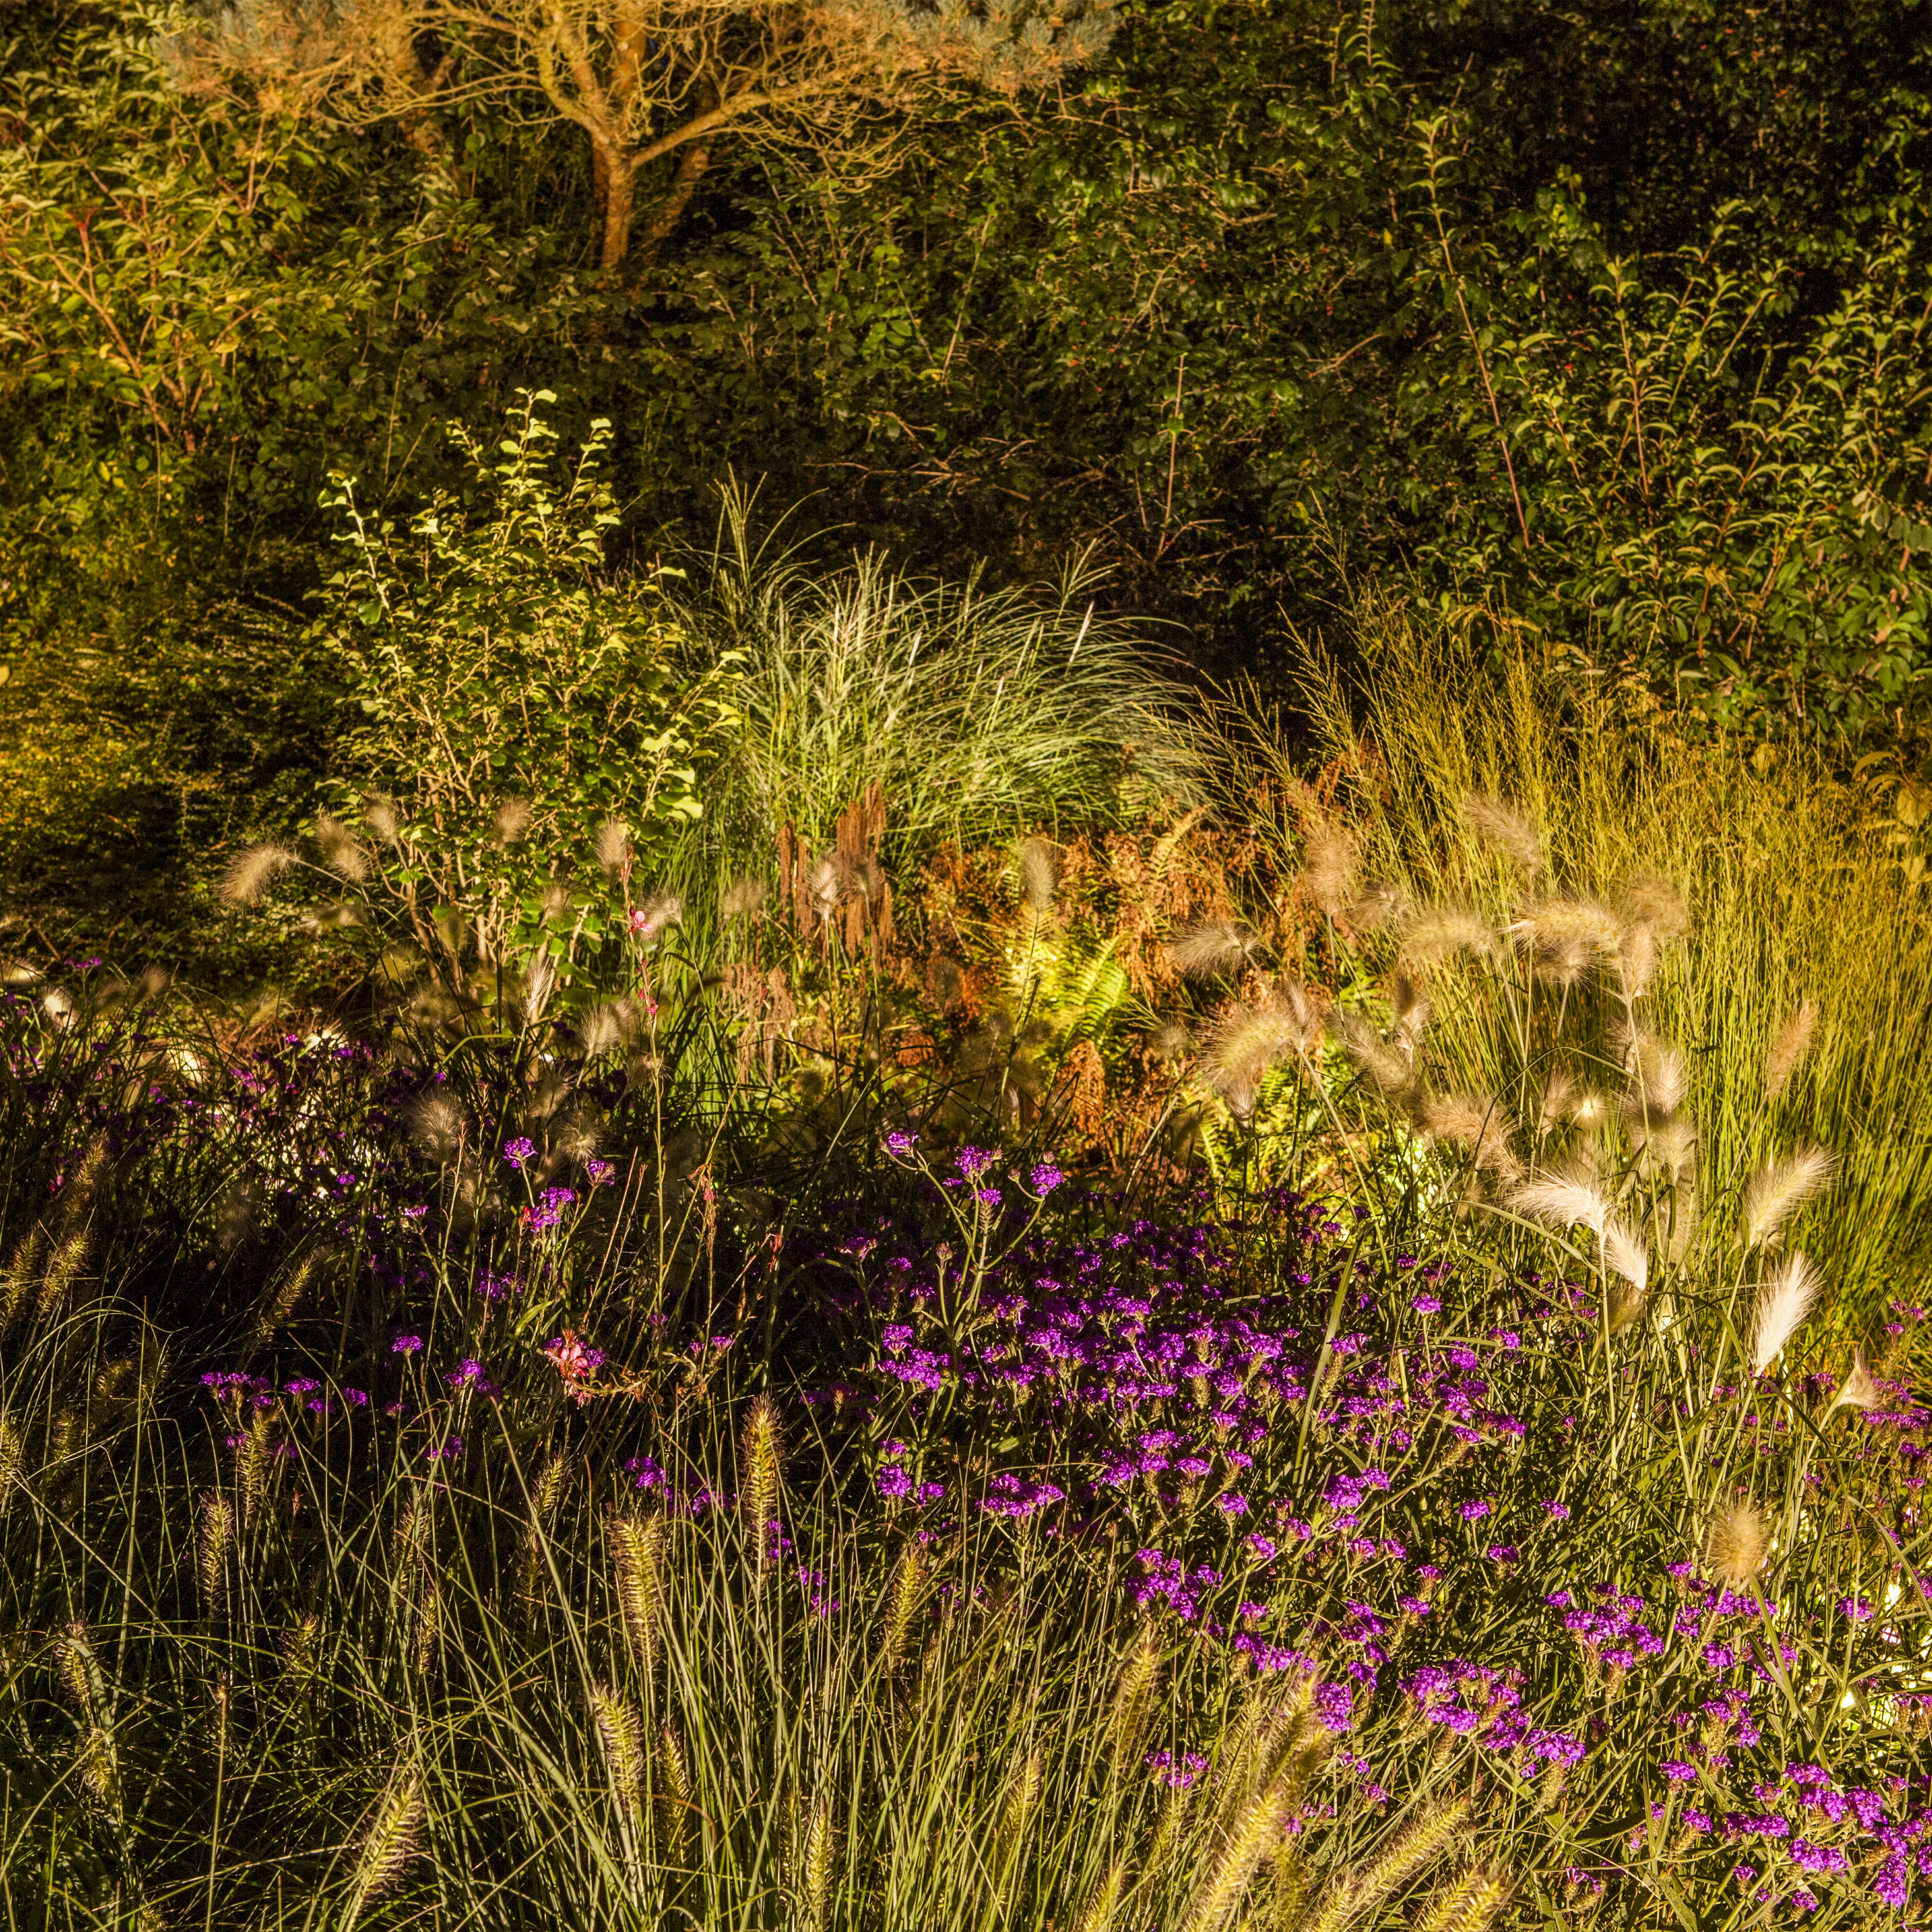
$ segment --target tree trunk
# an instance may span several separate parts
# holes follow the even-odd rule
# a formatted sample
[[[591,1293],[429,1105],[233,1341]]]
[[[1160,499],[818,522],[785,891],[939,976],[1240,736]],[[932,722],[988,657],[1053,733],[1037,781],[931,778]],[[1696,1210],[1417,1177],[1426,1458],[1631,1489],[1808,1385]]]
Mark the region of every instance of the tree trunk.
[[[639,238],[638,251],[641,262],[650,263],[682,217],[702,176],[708,166],[709,148],[695,142],[686,148],[670,186],[655,208]]]
[[[620,268],[628,254],[634,208],[634,171],[627,157],[608,157],[600,148],[597,153],[597,184],[601,212],[600,268],[608,272]]]

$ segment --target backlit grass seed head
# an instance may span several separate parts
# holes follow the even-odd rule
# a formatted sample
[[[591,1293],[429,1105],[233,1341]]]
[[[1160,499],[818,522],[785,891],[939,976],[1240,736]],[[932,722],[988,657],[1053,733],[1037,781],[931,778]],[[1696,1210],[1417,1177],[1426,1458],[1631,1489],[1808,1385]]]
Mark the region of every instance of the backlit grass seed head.
[[[1161,1666],[1161,1646],[1156,1628],[1151,1621],[1143,1621],[1117,1681],[1109,1720],[1112,1755],[1117,1775],[1136,1761],[1158,1687]]]
[[[364,799],[362,807],[362,822],[366,832],[382,843],[394,844],[399,838],[401,826],[400,814],[392,800],[380,796],[374,796]]]
[[[1687,1114],[1676,1113],[1654,1120],[1633,1122],[1630,1129],[1633,1144],[1646,1169],[1676,1183],[1694,1172],[1696,1141],[1695,1124]]]
[[[23,1459],[23,1446],[21,1438],[9,1418],[0,1415],[0,1514],[4,1514],[11,1504],[15,1485],[20,1480]]]
[[[1330,824],[1312,824],[1305,836],[1303,868],[1300,877],[1300,884],[1314,904],[1331,918],[1342,918],[1354,896],[1360,855],[1357,842],[1349,832]]]
[[[1108,1932],[1117,1908],[1126,1870],[1126,1861],[1124,1858],[1116,1858],[1094,1888],[1074,1921],[1073,1932]]]
[[[77,1715],[92,1722],[105,1708],[106,1699],[105,1678],[85,1624],[78,1618],[69,1622],[54,1641],[53,1650],[56,1673]]]
[[[1554,1228],[1564,1228],[1581,1224],[1600,1237],[1612,1214],[1610,1202],[1597,1188],[1580,1180],[1547,1174],[1527,1182],[1511,1196],[1511,1204],[1522,1214]]]
[[[1627,927],[1619,944],[1616,957],[1622,989],[1626,998],[1634,1000],[1650,992],[1661,962],[1662,948],[1654,927],[1642,922]]]
[[[1402,930],[1399,940],[1399,957],[1404,965],[1421,971],[1439,966],[1463,952],[1484,958],[1492,957],[1498,950],[1498,935],[1489,922],[1472,910],[1454,906],[1425,908],[1413,915]]]
[[[1867,1410],[1879,1408],[1883,1398],[1860,1348],[1855,1351],[1852,1363],[1834,1395],[1831,1406],[1833,1409],[1843,1406]]]
[[[1465,795],[1462,802],[1464,821],[1479,841],[1506,860],[1527,878],[1533,878],[1542,868],[1544,842],[1526,814],[1515,804],[1492,795],[1472,791]]]
[[[1777,1360],[1815,1303],[1821,1282],[1814,1265],[1801,1253],[1793,1252],[1774,1266],[1760,1286],[1754,1310],[1752,1342],[1752,1366],[1754,1374],[1764,1374]]]
[[[1220,1932],[1237,1908],[1256,1870],[1285,1832],[1291,1808],[1284,1788],[1276,1784],[1251,1799],[1238,1817],[1227,1840],[1198,1888],[1182,1922],[1182,1932]]]
[[[1785,1159],[1768,1162],[1754,1174],[1745,1189],[1740,1216],[1746,1249],[1755,1248],[1773,1240],[1794,1213],[1824,1190],[1833,1177],[1836,1162],[1829,1151],[1814,1145],[1801,1148]]]
[[[10,1327],[29,1300],[38,1281],[46,1247],[46,1232],[37,1224],[16,1246],[0,1278],[0,1330]]]
[[[600,824],[595,837],[594,848],[598,863],[607,874],[614,875],[622,871],[632,856],[630,829],[623,820],[613,818]]]
[[[465,1137],[466,1122],[460,1105],[444,1088],[432,1086],[418,1096],[410,1106],[407,1116],[410,1132],[419,1145],[439,1162],[446,1162],[454,1156]]]
[[[54,1249],[41,1280],[36,1300],[36,1318],[45,1322],[64,1302],[71,1288],[81,1276],[89,1253],[90,1239],[85,1230],[69,1238]]]
[[[1280,1007],[1258,1008],[1235,1002],[1222,1010],[1210,1031],[1204,1047],[1199,1076],[1205,1086],[1221,1096],[1238,1117],[1245,1120],[1252,1112],[1262,1082],[1272,1068],[1306,1053],[1306,1027],[1293,1012]]]
[[[1372,1913],[1467,1834],[1463,1830],[1472,1806],[1466,1797],[1430,1806],[1401,1831],[1380,1853],[1352,1873],[1336,1889],[1345,1901],[1339,1924]]]
[[[1357,932],[1380,932],[1400,924],[1407,917],[1410,909],[1406,897],[1397,886],[1384,881],[1373,881],[1366,886],[1360,896],[1345,909],[1342,922]]]
[[[236,1514],[233,1502],[222,1491],[210,1491],[202,1497],[196,1552],[196,1581],[204,1616],[218,1618],[226,1608],[229,1553],[235,1538]]]
[[[593,1682],[588,1694],[596,1736],[608,1780],[620,1802],[628,1807],[639,1806],[643,1800],[645,1763],[642,1726],[634,1707],[602,1682]]]
[[[1331,1030],[1339,1045],[1358,1071],[1386,1099],[1400,1101],[1412,1097],[1417,1076],[1411,1059],[1388,1042],[1364,1015],[1337,1009],[1330,1016]]]
[[[1019,895],[1022,903],[1042,919],[1052,914],[1059,883],[1058,861],[1053,848],[1044,840],[1030,838],[1021,841],[1016,849],[1015,860]]]
[[[1510,1886],[1501,1874],[1478,1869],[1470,1870],[1438,1893],[1414,1922],[1415,1932],[1488,1932],[1508,1903]]]
[[[425,1812],[420,1778],[413,1770],[398,1771],[380,1800],[361,1842],[344,1919],[345,1932],[358,1922],[366,1906],[395,1886],[418,1853]]]
[[[297,855],[286,847],[272,843],[263,843],[243,849],[232,856],[224,867],[218,890],[220,896],[227,903],[237,906],[252,905],[277,877],[297,862]]]
[[[236,1485],[241,1499],[242,1517],[244,1523],[253,1523],[265,1492],[272,1451],[271,1411],[259,1409],[250,1420],[236,1450]]]
[[[729,920],[753,916],[762,910],[766,900],[768,890],[766,883],[761,879],[748,878],[736,879],[725,888],[719,899],[720,916]]]
[[[1675,1114],[1683,1105],[1688,1090],[1688,1066],[1682,1052],[1669,1043],[1646,1035],[1635,1040],[1627,1059],[1626,1115],[1634,1122],[1654,1123]]]
[[[1431,1002],[1408,974],[1398,973],[1392,991],[1392,1022],[1389,1035],[1390,1043],[1412,1059],[1420,1046],[1432,1012]]]
[[[1514,1126],[1505,1110],[1490,1095],[1456,1094],[1428,1100],[1421,1116],[1424,1131],[1430,1136],[1465,1150],[1478,1168],[1511,1181],[1521,1176],[1522,1164],[1509,1144]]]
[[[370,868],[368,854],[347,824],[330,812],[322,812],[316,819],[316,836],[327,866],[340,877],[353,884],[367,878]]]
[[[533,814],[530,802],[520,797],[511,797],[500,803],[492,818],[492,836],[498,846],[506,848],[519,842],[528,830]]]
[[[1704,1559],[1712,1575],[1736,1588],[1750,1582],[1762,1567],[1768,1550],[1766,1526],[1761,1512],[1750,1504],[1739,1502],[1720,1510],[1714,1516],[1707,1527],[1704,1544]]]
[[[769,1395],[755,1398],[748,1414],[743,1431],[742,1494],[746,1526],[753,1538],[757,1562],[761,1569],[767,1564],[770,1527],[776,1520],[782,1480],[782,1448],[778,1408]]]
[[[1572,988],[1581,982],[1599,958],[1616,955],[1624,936],[1616,916],[1593,902],[1571,898],[1555,898],[1540,902],[1510,923],[1507,931],[1539,978],[1559,988]]]
[[[639,1669],[647,1678],[653,1670],[658,1648],[664,1604],[663,1556],[667,1524],[662,1513],[643,1517],[627,1514],[614,1516],[609,1520],[617,1603],[627,1641]]]
[[[923,1595],[928,1564],[924,1552],[916,1546],[907,1547],[895,1569],[886,1600],[880,1640],[881,1672],[892,1675],[903,1660],[913,1622]]]
[[[814,1802],[806,1832],[800,1861],[799,1887],[802,1919],[807,1932],[823,1932],[827,1915],[833,1868],[834,1840],[830,1805],[822,1798]]]
[[[1644,873],[1633,876],[1616,893],[1612,909],[1626,926],[1648,926],[1659,946],[1666,946],[1686,936],[1693,929],[1690,910],[1682,892],[1674,883],[1658,874]]]
[[[1780,1029],[1772,1044],[1766,1060],[1767,1098],[1774,1102],[1780,1098],[1808,1058],[1813,1043],[1819,1012],[1815,1003],[1807,998]]]
[[[658,1741],[658,1756],[662,1778],[658,1800],[658,1825],[663,1849],[672,1865],[682,1866],[687,1853],[694,1808],[693,1790],[687,1757],[681,1736],[675,1726],[667,1722],[661,1728]]]
[[[1183,978],[1202,979],[1224,976],[1239,970],[1258,953],[1261,943],[1252,932],[1232,920],[1219,920],[1188,928],[1166,941],[1164,950],[1168,963]]]
[[[1613,1330],[1634,1318],[1648,1293],[1649,1258],[1645,1244],[1634,1229],[1621,1220],[1612,1219],[1604,1226],[1601,1237],[1602,1256],[1606,1269],[1619,1277],[1629,1292],[1624,1299],[1624,1322],[1619,1323],[1613,1309],[1612,1326]]]

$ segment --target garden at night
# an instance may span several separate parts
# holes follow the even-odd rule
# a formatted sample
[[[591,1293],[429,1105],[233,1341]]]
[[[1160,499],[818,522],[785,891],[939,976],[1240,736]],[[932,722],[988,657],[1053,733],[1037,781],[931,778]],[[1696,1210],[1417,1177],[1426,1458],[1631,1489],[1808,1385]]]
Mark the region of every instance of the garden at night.
[[[0,1884],[9,1932],[1718,1932],[1932,1925],[1932,47],[1921,0],[0,0]]]

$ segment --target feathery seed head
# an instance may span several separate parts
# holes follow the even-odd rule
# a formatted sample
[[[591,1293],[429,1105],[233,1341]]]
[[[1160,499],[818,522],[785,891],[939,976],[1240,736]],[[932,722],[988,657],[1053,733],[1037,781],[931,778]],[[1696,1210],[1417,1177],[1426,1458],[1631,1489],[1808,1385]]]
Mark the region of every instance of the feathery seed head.
[[[1493,796],[1473,792],[1466,794],[1462,803],[1464,818],[1471,831],[1482,842],[1510,862],[1527,878],[1533,878],[1543,868],[1544,839],[1520,807]]]
[[[782,1480],[779,1414],[776,1405],[768,1395],[760,1395],[752,1404],[744,1428],[742,1495],[746,1526],[752,1535],[757,1562],[761,1571],[768,1564],[770,1529],[776,1518]]]
[[[1625,925],[1648,926],[1659,946],[1666,945],[1685,936],[1691,928],[1691,920],[1683,894],[1672,882],[1658,874],[1642,873],[1634,876],[1618,892],[1614,908]]]
[[[1624,1298],[1626,1322],[1618,1324],[1612,1312],[1612,1329],[1636,1317],[1647,1294],[1649,1258],[1646,1247],[1635,1231],[1622,1220],[1613,1219],[1605,1224],[1600,1236],[1604,1262],[1606,1268],[1622,1279],[1629,1292]]]
[[[734,880],[720,896],[719,914],[726,920],[752,916],[762,910],[767,897],[767,887],[764,880],[751,877]]]
[[[1627,926],[1618,947],[1618,960],[1619,974],[1624,996],[1631,1000],[1642,997],[1651,989],[1661,958],[1661,947],[1655,928],[1645,921]]]
[[[344,1918],[345,1932],[358,1921],[367,1904],[381,1896],[398,1880],[417,1854],[425,1811],[419,1775],[413,1770],[398,1769],[377,1804],[360,1846]]]
[[[410,1107],[408,1118],[410,1132],[420,1145],[440,1162],[454,1158],[464,1138],[466,1125],[461,1108],[446,1088],[433,1085],[420,1094]]]
[[[1855,1349],[1853,1361],[1834,1397],[1832,1407],[1847,1406],[1868,1411],[1880,1407],[1883,1398],[1864,1358],[1862,1347]]]
[[[1459,1094],[1428,1100],[1421,1116],[1424,1131],[1432,1137],[1468,1150],[1477,1168],[1512,1180],[1521,1175],[1522,1165],[1509,1145],[1514,1125],[1505,1109],[1487,1094]]]
[[[881,1637],[881,1670],[888,1676],[895,1672],[904,1657],[908,1637],[924,1591],[928,1559],[916,1545],[908,1546],[896,1568],[887,1601]]]
[[[1042,838],[1030,838],[1021,841],[1015,852],[1020,899],[1039,917],[1043,918],[1052,911],[1059,880],[1058,860],[1052,846]]]
[[[210,1491],[202,1496],[196,1554],[196,1574],[204,1614],[210,1618],[219,1618],[226,1606],[228,1552],[234,1537],[236,1514],[232,1501],[221,1491]]]
[[[1424,972],[1465,952],[1483,958],[1493,956],[1498,948],[1498,936],[1489,922],[1473,910],[1456,906],[1424,908],[1413,915],[1402,929],[1399,942],[1399,956],[1404,965]]]
[[[1741,1215],[1742,1230],[1748,1250],[1774,1240],[1792,1214],[1825,1190],[1834,1176],[1834,1159],[1826,1149],[1814,1145],[1800,1148],[1785,1160],[1769,1161],[1754,1174],[1745,1188]]]
[[[1237,1816],[1222,1849],[1196,1892],[1183,1924],[1183,1932],[1218,1932],[1228,1922],[1257,1868],[1286,1829],[1290,1806],[1285,1788],[1277,1782],[1252,1798]]]
[[[1538,1136],[1545,1136],[1558,1129],[1565,1120],[1576,1090],[1574,1078],[1562,1068],[1556,1068],[1547,1075],[1538,1096],[1535,1125]]]
[[[1408,1058],[1385,1041],[1365,1016],[1336,1008],[1330,1015],[1331,1030],[1346,1054],[1360,1072],[1385,1098],[1400,1101],[1411,1097],[1416,1083],[1416,1070]]]
[[[1780,1099],[1810,1053],[1819,1012],[1815,1002],[1806,998],[1780,1030],[1772,1044],[1766,1061],[1767,1098],[1774,1102]]]
[[[1291,1057],[1305,1052],[1305,1029],[1289,1012],[1248,1006],[1236,1001],[1223,1010],[1208,1037],[1200,1073],[1204,1084],[1220,1094],[1238,1117],[1245,1119],[1252,1111],[1261,1083],[1270,1069]]]
[[[644,1517],[625,1513],[608,1519],[615,1572],[616,1594],[626,1636],[639,1670],[648,1678],[655,1667],[664,1601],[662,1560],[667,1525],[659,1512]]]
[[[507,848],[520,841],[527,831],[532,818],[532,808],[529,800],[519,797],[511,797],[501,802],[493,816],[492,830],[494,842],[500,847]]]
[[[834,1840],[830,1805],[821,1798],[813,1803],[800,1858],[800,1888],[802,1920],[807,1932],[821,1932],[826,1921],[832,1873]]]
[[[363,800],[362,812],[363,825],[368,832],[382,843],[394,844],[398,841],[400,830],[400,820],[394,804],[386,797],[374,796]]]
[[[1168,962],[1177,973],[1186,978],[1209,978],[1237,971],[1259,951],[1259,942],[1250,930],[1231,920],[1220,920],[1187,929],[1168,939],[1164,949]]]
[[[1158,1634],[1152,1621],[1144,1621],[1118,1679],[1110,1724],[1113,1744],[1112,1757],[1117,1774],[1134,1760],[1138,1751],[1147,1718],[1152,1707],[1160,1671],[1161,1652]]]
[[[1074,1932],[1108,1932],[1118,1902],[1127,1864],[1124,1858],[1115,1859],[1090,1894],[1075,1924]]]
[[[1353,897],[1360,862],[1359,848],[1354,837],[1344,829],[1325,822],[1311,822],[1305,835],[1301,884],[1313,902],[1331,918],[1342,918]]]
[[[626,1807],[636,1807],[642,1802],[645,1762],[643,1729],[634,1706],[602,1682],[592,1682],[588,1694],[598,1742],[614,1792]]]
[[[1704,1553],[1706,1563],[1713,1574],[1735,1588],[1742,1587],[1756,1576],[1765,1561],[1768,1545],[1766,1528],[1762,1513],[1749,1503],[1738,1503],[1717,1512],[1706,1528]]]
[[[1781,1260],[1762,1280],[1756,1300],[1753,1324],[1752,1364],[1754,1374],[1762,1375],[1771,1367],[1810,1311],[1816,1298],[1821,1281],[1814,1266],[1803,1254],[1794,1252]]]
[[[218,889],[220,896],[230,904],[241,906],[253,904],[279,874],[297,862],[297,855],[284,845],[264,842],[242,850],[232,856],[224,868]]]
[[[1358,932],[1379,932],[1400,923],[1407,915],[1409,908],[1406,896],[1395,886],[1385,881],[1373,881],[1366,886],[1361,896],[1345,909],[1342,922]]]
[[[1540,978],[1558,987],[1570,988],[1580,982],[1598,956],[1616,954],[1623,939],[1622,928],[1613,914],[1592,902],[1573,898],[1549,898],[1537,902],[1506,928]]]
[[[607,874],[614,875],[623,870],[632,856],[630,830],[623,820],[614,818],[604,821],[597,830],[594,842],[596,860]]]
[[[1376,1858],[1358,1870],[1352,1879],[1350,1899],[1351,1916],[1371,1912],[1431,1864],[1459,1838],[1472,1807],[1468,1798],[1458,1798],[1432,1805],[1403,1828]]]
[[[1583,1181],[1550,1174],[1536,1178],[1517,1190],[1511,1202],[1520,1213],[1552,1226],[1564,1228],[1581,1223],[1600,1238],[1612,1214],[1610,1203],[1595,1187]]]
[[[318,815],[316,828],[316,838],[328,866],[342,878],[352,883],[365,879],[370,870],[369,856],[351,828],[334,814],[325,812]]]
[[[1432,1004],[1406,973],[1398,973],[1394,983],[1392,998],[1392,1024],[1389,1036],[1390,1043],[1412,1059],[1419,1048],[1432,1014]]]

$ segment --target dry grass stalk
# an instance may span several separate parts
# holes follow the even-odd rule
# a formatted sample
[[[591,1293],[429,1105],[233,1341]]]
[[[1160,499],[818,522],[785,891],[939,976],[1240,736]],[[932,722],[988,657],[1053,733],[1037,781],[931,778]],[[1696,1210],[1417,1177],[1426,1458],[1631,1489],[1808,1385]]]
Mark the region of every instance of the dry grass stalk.
[[[1466,1797],[1430,1806],[1402,1828],[1380,1853],[1334,1886],[1333,1901],[1314,1924],[1340,1926],[1376,1910],[1439,1857],[1461,1834],[1472,1806]]]
[[[1746,1249],[1758,1247],[1774,1238],[1792,1215],[1828,1186],[1836,1168],[1833,1156],[1825,1149],[1814,1145],[1801,1148],[1784,1160],[1768,1162],[1754,1174],[1745,1189],[1740,1216]]]
[[[370,869],[370,856],[350,827],[332,814],[325,812],[316,820],[316,837],[327,866],[339,876],[353,884],[366,879]]]

